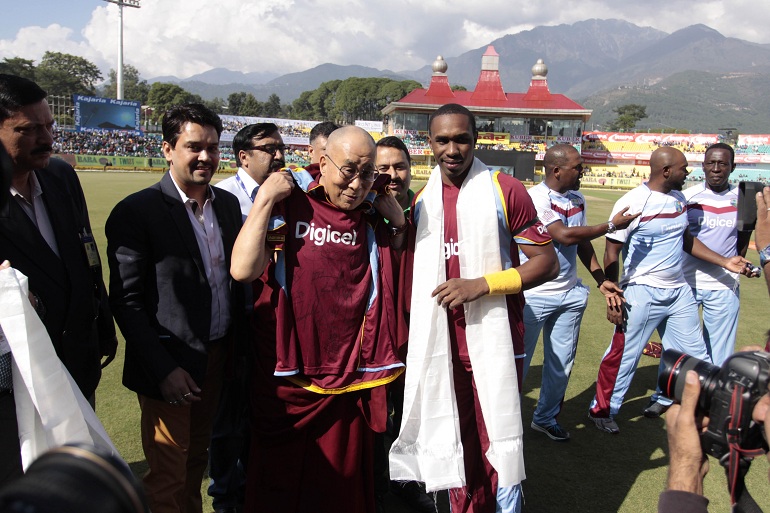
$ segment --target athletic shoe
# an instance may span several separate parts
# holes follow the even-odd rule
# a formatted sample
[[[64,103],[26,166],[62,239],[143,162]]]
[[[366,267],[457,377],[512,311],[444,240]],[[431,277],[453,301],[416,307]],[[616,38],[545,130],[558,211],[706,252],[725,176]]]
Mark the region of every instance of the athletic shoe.
[[[531,428],[536,431],[546,434],[549,438],[555,441],[562,442],[567,442],[570,438],[570,434],[565,430],[557,423],[553,425],[547,426],[542,425],[538,424],[533,421],[531,424]]]
[[[658,418],[669,409],[670,405],[665,405],[659,402],[650,399],[650,403],[644,408],[643,413],[644,417],[649,418]]]
[[[594,417],[589,412],[588,417],[594,424],[599,430],[609,433],[614,434],[619,434],[619,428],[617,424],[612,417]]]

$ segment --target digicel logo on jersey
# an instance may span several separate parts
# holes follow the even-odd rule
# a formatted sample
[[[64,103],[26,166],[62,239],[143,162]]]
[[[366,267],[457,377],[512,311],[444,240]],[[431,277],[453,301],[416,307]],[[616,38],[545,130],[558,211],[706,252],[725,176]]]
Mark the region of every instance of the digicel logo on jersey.
[[[323,227],[316,227],[314,223],[297,222],[295,230],[295,238],[304,238],[309,235],[309,240],[313,242],[316,246],[321,246],[328,242],[336,244],[355,245],[357,233],[353,231],[343,233],[338,231],[332,230],[330,225]]]
[[[735,226],[736,219],[712,218],[702,217],[697,218],[700,225],[705,226],[709,228],[726,227],[731,228]]]

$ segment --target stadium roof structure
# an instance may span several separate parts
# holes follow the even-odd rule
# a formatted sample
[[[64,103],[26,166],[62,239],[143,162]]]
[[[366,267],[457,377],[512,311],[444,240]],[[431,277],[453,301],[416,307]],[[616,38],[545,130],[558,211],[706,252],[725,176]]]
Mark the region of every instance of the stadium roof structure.
[[[586,123],[593,113],[564,95],[550,93],[546,77],[548,69],[540,58],[532,68],[532,77],[528,91],[524,93],[505,93],[499,75],[499,55],[491,44],[483,54],[481,72],[474,91],[452,91],[446,73],[448,66],[441,55],[433,64],[433,72],[428,89],[416,89],[397,101],[392,102],[383,109],[383,116],[398,111],[415,111],[430,112],[447,103],[455,103],[465,106],[475,114],[482,114],[512,117],[531,117],[580,119]]]

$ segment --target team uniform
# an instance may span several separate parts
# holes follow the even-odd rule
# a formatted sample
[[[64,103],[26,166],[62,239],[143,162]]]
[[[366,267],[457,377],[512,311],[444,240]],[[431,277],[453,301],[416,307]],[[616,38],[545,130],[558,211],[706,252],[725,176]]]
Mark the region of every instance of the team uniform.
[[[374,433],[386,430],[387,409],[384,385],[402,373],[404,365],[397,357],[394,283],[398,268],[397,255],[390,247],[390,232],[381,216],[372,212],[369,200],[353,211],[343,211],[328,202],[324,188],[304,169],[292,173],[298,184],[288,198],[277,204],[268,226],[267,243],[276,250],[266,273],[254,283],[257,360],[252,389],[253,432],[250,461],[271,463],[248,466],[246,511],[323,512],[374,511],[373,474]]]
[[[680,191],[672,191],[668,194],[652,191],[646,184],[633,189],[615,203],[610,219],[628,205],[630,214],[641,213],[626,229],[607,235],[608,239],[622,243],[623,275],[620,285],[624,290],[627,319],[625,327],[617,327],[600,365],[596,386],[596,394],[590,406],[590,414],[594,417],[611,417],[617,414],[629,387],[644,347],[656,328],[661,337],[664,349],[674,349],[701,359],[708,358],[702,338],[697,308],[691,289],[686,282],[682,271],[683,249],[683,233],[688,226],[685,197]],[[666,399],[653,397],[663,403]]]
[[[581,320],[587,305],[589,290],[577,276],[577,244],[565,245],[553,241],[560,265],[560,272],[557,278],[524,292],[526,302],[524,308],[524,339],[525,351],[523,379],[526,377],[539,335],[543,330],[543,343],[544,359],[541,390],[533,420],[537,425],[550,426],[555,424],[567,387],[577,348]],[[542,182],[528,190],[536,209],[539,220],[546,227],[557,221],[562,221],[565,227],[586,226],[585,199],[579,191],[568,191],[564,194],[552,190]],[[528,261],[526,256],[520,252],[521,263]]]
[[[685,253],[683,267],[685,279],[692,289],[697,303],[703,310],[703,335],[707,350],[713,363],[720,366],[733,352],[735,344],[740,303],[739,292],[739,275],[714,264],[709,263]],[[683,191],[687,202],[687,211],[690,233],[710,249],[723,256],[730,257],[737,255],[737,207],[738,195],[736,187],[729,185],[727,190],[717,193],[708,188],[705,182]]]
[[[466,338],[465,308],[448,309],[446,313],[448,318],[452,365],[452,375],[457,406],[465,469],[466,487],[450,490],[451,511],[473,511],[477,512],[508,511],[520,507],[520,484],[505,488],[498,488],[497,473],[488,460],[489,440],[476,387],[476,380],[485,378],[474,376]],[[517,179],[495,171],[491,176],[495,192],[502,269],[520,266],[518,245],[542,245],[552,242],[547,232],[537,219],[537,213],[524,187]],[[451,185],[442,184],[444,254],[447,279],[461,277],[459,254],[463,249],[458,237],[458,218],[456,208],[461,189]],[[524,352],[524,329],[523,316],[524,298],[522,294],[512,294],[505,297],[508,320],[516,362],[519,390]],[[424,196],[417,194],[412,212],[415,226],[420,222],[420,205]]]

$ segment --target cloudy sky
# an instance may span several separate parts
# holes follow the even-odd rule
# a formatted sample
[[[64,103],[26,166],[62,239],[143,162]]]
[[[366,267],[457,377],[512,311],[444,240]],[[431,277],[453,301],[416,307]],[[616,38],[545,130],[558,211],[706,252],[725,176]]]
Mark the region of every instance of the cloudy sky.
[[[328,62],[342,65],[357,64],[396,71],[416,68],[432,63],[437,54],[453,57],[506,34],[515,33],[541,25],[555,25],[593,18],[617,18],[669,32],[701,22],[728,36],[770,45],[770,2],[753,0],[647,0],[643,2],[622,2],[615,0],[488,0],[484,2],[449,0],[141,0],[141,9],[124,8],[124,61],[137,67],[144,78],[173,75],[183,78],[220,66],[241,72],[268,71],[280,74],[300,71]],[[38,61],[47,49],[83,56],[98,65],[105,73],[117,63],[118,6],[101,0],[0,0],[4,19],[0,27],[0,58],[19,56]]]

